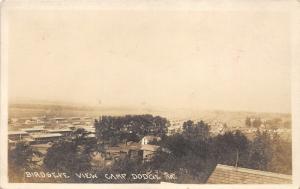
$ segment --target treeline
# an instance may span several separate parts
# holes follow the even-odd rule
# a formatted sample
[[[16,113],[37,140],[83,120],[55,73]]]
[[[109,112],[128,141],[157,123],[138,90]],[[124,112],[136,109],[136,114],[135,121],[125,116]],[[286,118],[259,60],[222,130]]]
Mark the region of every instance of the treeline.
[[[252,117],[246,117],[245,122],[245,126],[249,127],[258,128],[260,128],[263,124],[265,127],[265,128],[274,130],[282,128],[287,129],[291,129],[291,121],[289,120],[283,120],[280,118],[274,118],[266,120],[262,120],[260,117],[256,117],[250,118]]]
[[[159,152],[155,157],[152,163],[152,168],[168,172],[174,172],[178,177],[177,183],[205,183],[211,172],[217,164],[222,164],[266,171],[288,174],[292,174],[292,164],[291,143],[280,138],[279,135],[272,135],[267,132],[256,132],[254,140],[249,140],[240,130],[224,133],[226,134],[211,137],[209,133],[209,126],[203,122],[195,123],[191,121],[188,121],[183,124],[183,132],[165,138],[158,143],[161,147]]]
[[[287,174],[291,174],[292,166],[291,143],[284,141],[277,135],[271,135],[266,132],[257,132],[254,140],[250,141],[244,134],[239,131],[230,132],[212,137],[210,134],[210,128],[205,122],[201,121],[196,123],[189,121],[183,123],[183,132],[170,136],[166,136],[166,128],[168,121],[164,118],[158,116],[146,115],[139,116],[129,116],[117,117],[105,116],[95,122],[96,130],[96,139],[87,138],[88,134],[84,129],[76,131],[75,136],[72,140],[64,141],[59,141],[49,148],[46,154],[42,165],[37,165],[33,157],[38,157],[40,154],[32,149],[29,145],[23,144],[18,144],[14,150],[9,151],[9,180],[15,182],[73,182],[82,183],[86,182],[103,183],[134,183],[139,182],[152,183],[164,181],[168,182],[185,183],[205,183],[213,170],[218,163],[228,165],[243,167]],[[139,141],[144,135],[154,135],[161,136],[161,140],[154,143],[160,146],[156,154],[151,161],[146,162],[134,160],[127,156],[114,161],[111,165],[100,164],[94,165],[93,158],[95,154],[103,154],[103,144],[112,146],[123,140],[130,141]],[[73,177],[66,179],[44,179],[28,178],[24,181],[24,171],[29,169],[53,172],[66,172],[72,174],[79,172],[86,172],[95,173],[100,176],[95,179],[81,179],[77,177]],[[144,173],[158,174],[162,179],[160,180],[137,180],[133,179],[121,180],[108,180],[103,177],[105,173],[119,174]],[[176,179],[170,181],[163,176],[166,174],[174,174]]]
[[[131,141],[138,142],[145,136],[152,135],[162,137],[166,135],[168,123],[167,119],[159,116],[155,116],[148,114],[143,115],[137,115],[115,116],[102,116],[99,120],[95,120],[96,135],[99,142],[106,142],[113,146],[121,142]]]
[[[223,135],[219,135],[214,138],[215,153],[218,158],[218,162],[222,164],[242,167],[266,171],[288,174],[292,174],[292,147],[291,143],[282,139],[276,134],[271,134],[267,132],[263,132],[257,131],[253,140],[248,140],[243,133],[238,131],[234,132],[228,132]]]

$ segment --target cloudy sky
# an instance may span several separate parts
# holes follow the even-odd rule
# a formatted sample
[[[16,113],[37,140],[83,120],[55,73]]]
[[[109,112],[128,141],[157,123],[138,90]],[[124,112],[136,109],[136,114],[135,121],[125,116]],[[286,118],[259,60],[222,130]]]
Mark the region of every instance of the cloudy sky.
[[[177,11],[148,10],[124,11],[111,10],[77,11],[66,10],[54,11],[40,11],[12,10],[8,12],[8,29],[9,97],[12,102],[22,99],[64,101],[96,106],[101,101],[101,106],[132,106],[235,110],[278,112],[290,112],[290,52],[288,15],[276,12],[231,12]]]

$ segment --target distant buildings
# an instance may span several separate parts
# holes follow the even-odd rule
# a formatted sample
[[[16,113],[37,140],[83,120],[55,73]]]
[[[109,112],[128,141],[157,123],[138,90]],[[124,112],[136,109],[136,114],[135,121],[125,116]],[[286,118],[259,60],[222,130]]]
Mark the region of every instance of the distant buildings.
[[[9,131],[8,134],[8,145],[9,149],[11,149],[15,147],[18,142],[25,142],[29,143],[32,142],[32,138],[30,137],[29,133],[28,133],[24,131]]]
[[[9,121],[9,129],[11,129],[8,133],[8,141],[9,149],[14,148],[18,142],[25,142],[44,152],[51,146],[53,142],[63,139],[72,139],[75,130],[82,128],[87,132],[87,138],[92,140],[92,139],[96,138],[96,133],[93,121],[94,119],[90,117],[56,117],[48,118],[44,116],[39,117],[23,118],[11,118]],[[160,147],[156,145],[161,139],[160,137],[149,135],[143,137],[139,143],[133,142],[120,143],[116,146],[106,147],[104,160],[106,163],[110,163],[121,158],[125,157],[125,156],[135,160],[141,160],[146,162],[151,160]],[[214,119],[206,121],[210,128],[210,133],[212,136],[220,134],[223,134],[228,131],[241,130],[248,138],[252,139],[258,130],[262,131],[266,131],[283,135],[290,133],[290,128],[281,128],[271,129],[269,121],[263,119],[259,127],[246,127],[242,125],[240,127],[237,120],[233,127],[219,120]],[[171,120],[168,125],[167,135],[171,135],[183,132],[183,123],[188,120]],[[124,131],[131,134],[130,123],[121,128]],[[195,122],[200,120],[191,120]],[[253,122],[255,119],[249,119]]]
[[[291,124],[289,120],[282,120],[276,117],[267,119],[268,118],[261,118],[253,116],[248,117],[241,117],[234,119],[223,119],[223,120],[215,118],[203,119],[204,122],[208,124],[210,128],[210,136],[222,135],[226,132],[239,130],[246,135],[248,139],[252,140],[254,138],[257,131],[270,133],[271,135],[275,134],[279,134],[283,138],[290,140],[291,129],[290,124]],[[170,124],[167,134],[168,136],[173,135],[177,133],[181,133],[183,130],[183,124],[187,119],[185,120],[170,120]],[[194,122],[198,122],[202,120],[202,119],[189,119]]]
[[[64,124],[68,123],[68,120],[66,118],[56,117],[57,118],[53,118],[49,120],[53,123],[60,124]]]
[[[24,131],[9,131],[8,134],[8,139],[12,140],[13,141],[21,141],[25,139],[27,137],[29,137],[29,133],[28,133]]]
[[[45,126],[37,126],[39,127],[27,128],[22,129],[22,131],[26,132],[30,134],[37,133],[44,133],[46,131],[44,127]]]
[[[9,131],[8,135],[9,143],[10,147],[14,147],[17,142],[25,142],[31,144],[39,144],[57,141],[57,140],[62,139],[71,138],[75,130],[79,128],[83,128],[89,133],[88,138],[95,138],[95,129],[93,125],[92,118],[90,117],[86,117],[82,118],[78,117],[73,117],[67,118],[61,117],[47,118],[45,115],[40,117],[22,118],[13,118],[9,119]]]
[[[58,129],[48,130],[47,133],[52,134],[59,134],[64,137],[67,137],[72,135],[73,131],[69,128],[61,128],[63,129]]]
[[[31,144],[35,144],[46,143],[53,142],[57,141],[62,138],[63,135],[59,133],[46,133],[44,134],[32,135],[33,141],[32,140]]]

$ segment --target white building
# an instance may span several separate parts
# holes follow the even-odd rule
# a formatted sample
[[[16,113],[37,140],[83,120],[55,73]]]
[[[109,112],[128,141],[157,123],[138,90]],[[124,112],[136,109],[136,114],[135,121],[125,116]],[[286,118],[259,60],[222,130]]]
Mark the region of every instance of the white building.
[[[146,145],[154,141],[159,141],[162,139],[160,137],[154,136],[144,136],[141,141],[142,146],[143,145]]]

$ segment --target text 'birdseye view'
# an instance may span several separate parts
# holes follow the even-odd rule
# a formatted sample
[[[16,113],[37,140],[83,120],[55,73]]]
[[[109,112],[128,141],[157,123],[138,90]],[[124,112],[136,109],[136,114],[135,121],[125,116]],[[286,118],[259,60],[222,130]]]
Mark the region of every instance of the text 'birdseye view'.
[[[5,25],[9,33],[4,39],[4,44],[8,44],[5,55],[7,60],[8,111],[6,120],[7,126],[8,183],[93,183],[97,184],[116,183],[174,184],[292,184],[292,133],[290,44],[289,15],[283,11],[229,11],[145,10],[133,11],[125,10],[69,9],[25,10],[8,6],[4,11],[5,17]]]

